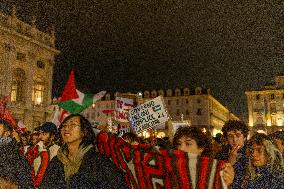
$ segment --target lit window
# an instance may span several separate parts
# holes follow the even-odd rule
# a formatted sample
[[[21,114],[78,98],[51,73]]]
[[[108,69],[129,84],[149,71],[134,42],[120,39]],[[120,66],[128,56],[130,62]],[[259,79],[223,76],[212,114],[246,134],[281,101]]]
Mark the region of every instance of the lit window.
[[[33,85],[32,100],[34,105],[41,105],[43,103],[44,93],[44,84],[40,82],[35,82],[34,87]]]

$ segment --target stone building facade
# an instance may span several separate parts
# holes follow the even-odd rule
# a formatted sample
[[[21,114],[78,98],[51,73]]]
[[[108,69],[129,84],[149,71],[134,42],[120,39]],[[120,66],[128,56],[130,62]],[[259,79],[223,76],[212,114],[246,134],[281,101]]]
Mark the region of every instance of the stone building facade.
[[[223,125],[226,121],[231,120],[239,120],[239,118],[212,96],[209,89],[203,89],[199,87],[193,89],[186,88],[182,89],[177,88],[173,90],[174,89],[160,90],[147,90],[143,92],[141,96],[136,93],[138,100],[140,104],[147,101],[152,99],[158,96],[163,96],[164,101],[172,122],[179,123],[187,123],[190,125],[199,127],[203,129],[204,131],[209,132],[213,135],[220,132]],[[93,106],[84,111],[83,113],[91,122],[100,124],[104,125],[113,115],[103,113],[103,110],[113,110],[115,107],[115,94],[107,93],[103,99],[99,101]],[[159,132],[164,132],[167,136],[173,128],[170,128],[172,124],[166,124],[165,128],[158,131]]]
[[[262,89],[258,90],[246,91],[248,109],[249,125],[252,131],[256,132],[260,132],[269,133],[279,130],[284,130],[284,76],[277,76],[273,82],[263,87]]]
[[[47,33],[39,31],[36,27],[34,17],[32,20],[30,25],[18,19],[16,15],[16,10],[14,6],[11,15],[6,15],[0,12],[0,97],[9,96],[10,101],[7,105],[7,107],[12,113],[16,121],[22,120],[29,130],[32,130],[46,120],[48,116],[47,107],[51,104],[52,86],[52,82],[54,59],[59,52],[55,47],[55,38],[53,30]]]

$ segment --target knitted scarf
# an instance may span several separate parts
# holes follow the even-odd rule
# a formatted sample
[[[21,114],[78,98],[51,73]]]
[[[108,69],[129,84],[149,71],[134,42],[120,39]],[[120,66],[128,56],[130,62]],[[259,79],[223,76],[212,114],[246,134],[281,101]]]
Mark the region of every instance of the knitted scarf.
[[[76,173],[77,173],[79,169],[82,162],[84,156],[93,146],[92,144],[85,147],[80,147],[76,156],[73,160],[71,160],[68,158],[68,154],[66,148],[62,148],[62,146],[58,151],[57,156],[59,160],[63,163],[64,167],[65,179],[66,181],[72,176]]]

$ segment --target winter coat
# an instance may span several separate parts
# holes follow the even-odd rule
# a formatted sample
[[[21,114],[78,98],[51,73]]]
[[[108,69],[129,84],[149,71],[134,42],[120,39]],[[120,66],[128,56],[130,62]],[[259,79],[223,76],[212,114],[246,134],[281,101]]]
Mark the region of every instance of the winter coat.
[[[277,173],[272,170],[270,170],[266,167],[264,168],[257,168],[256,170],[256,174],[257,172],[258,176],[256,179],[248,181],[248,185],[244,188],[251,189],[284,189],[284,173]]]
[[[246,167],[248,163],[248,159],[246,156],[246,145],[245,145],[240,149],[238,151],[238,157],[237,162],[233,165],[235,173],[235,177],[234,178],[233,183],[230,188],[233,189],[239,189],[240,186],[242,182],[242,178],[244,177],[246,169]],[[224,146],[223,146],[221,151],[216,157],[216,159],[228,161],[229,155],[230,146],[228,145]]]
[[[102,189],[126,189],[128,188],[122,174],[108,158],[99,154],[93,146],[84,156],[78,172],[69,178],[68,181],[65,180],[64,167],[63,163],[59,160],[57,156],[54,157],[49,164],[41,184],[39,188],[54,188],[52,189],[75,188]]]
[[[0,178],[3,178],[11,181],[19,186],[19,188],[34,188],[33,185],[31,174],[31,170],[28,164],[23,155],[19,151],[19,149],[15,141],[11,140],[10,142],[0,142]]]

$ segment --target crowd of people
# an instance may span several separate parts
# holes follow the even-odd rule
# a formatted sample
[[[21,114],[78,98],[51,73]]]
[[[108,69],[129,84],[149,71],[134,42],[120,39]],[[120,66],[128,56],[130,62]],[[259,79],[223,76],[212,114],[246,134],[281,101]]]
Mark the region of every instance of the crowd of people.
[[[0,119],[0,188],[76,188],[125,189],[130,188],[125,180],[125,176],[110,159],[99,153],[96,147],[96,135],[90,123],[86,118],[79,114],[72,114],[65,118],[59,127],[50,122],[43,123],[41,126],[31,133],[17,133],[9,122]],[[220,174],[221,180],[225,187],[233,189],[238,188],[259,189],[284,189],[284,131],[278,131],[268,135],[258,133],[249,135],[249,128],[243,121],[227,121],[222,128],[222,133],[213,138],[196,127],[190,126],[186,126],[178,128],[172,140],[168,138],[149,140],[141,139],[134,133],[125,133],[122,137],[127,143],[131,144],[134,148],[140,145],[152,145],[154,153],[158,153],[162,149],[183,151],[188,154],[190,177],[193,183],[197,183],[199,178],[196,173],[198,157],[209,157],[213,159],[223,160],[226,162],[223,166]]]

